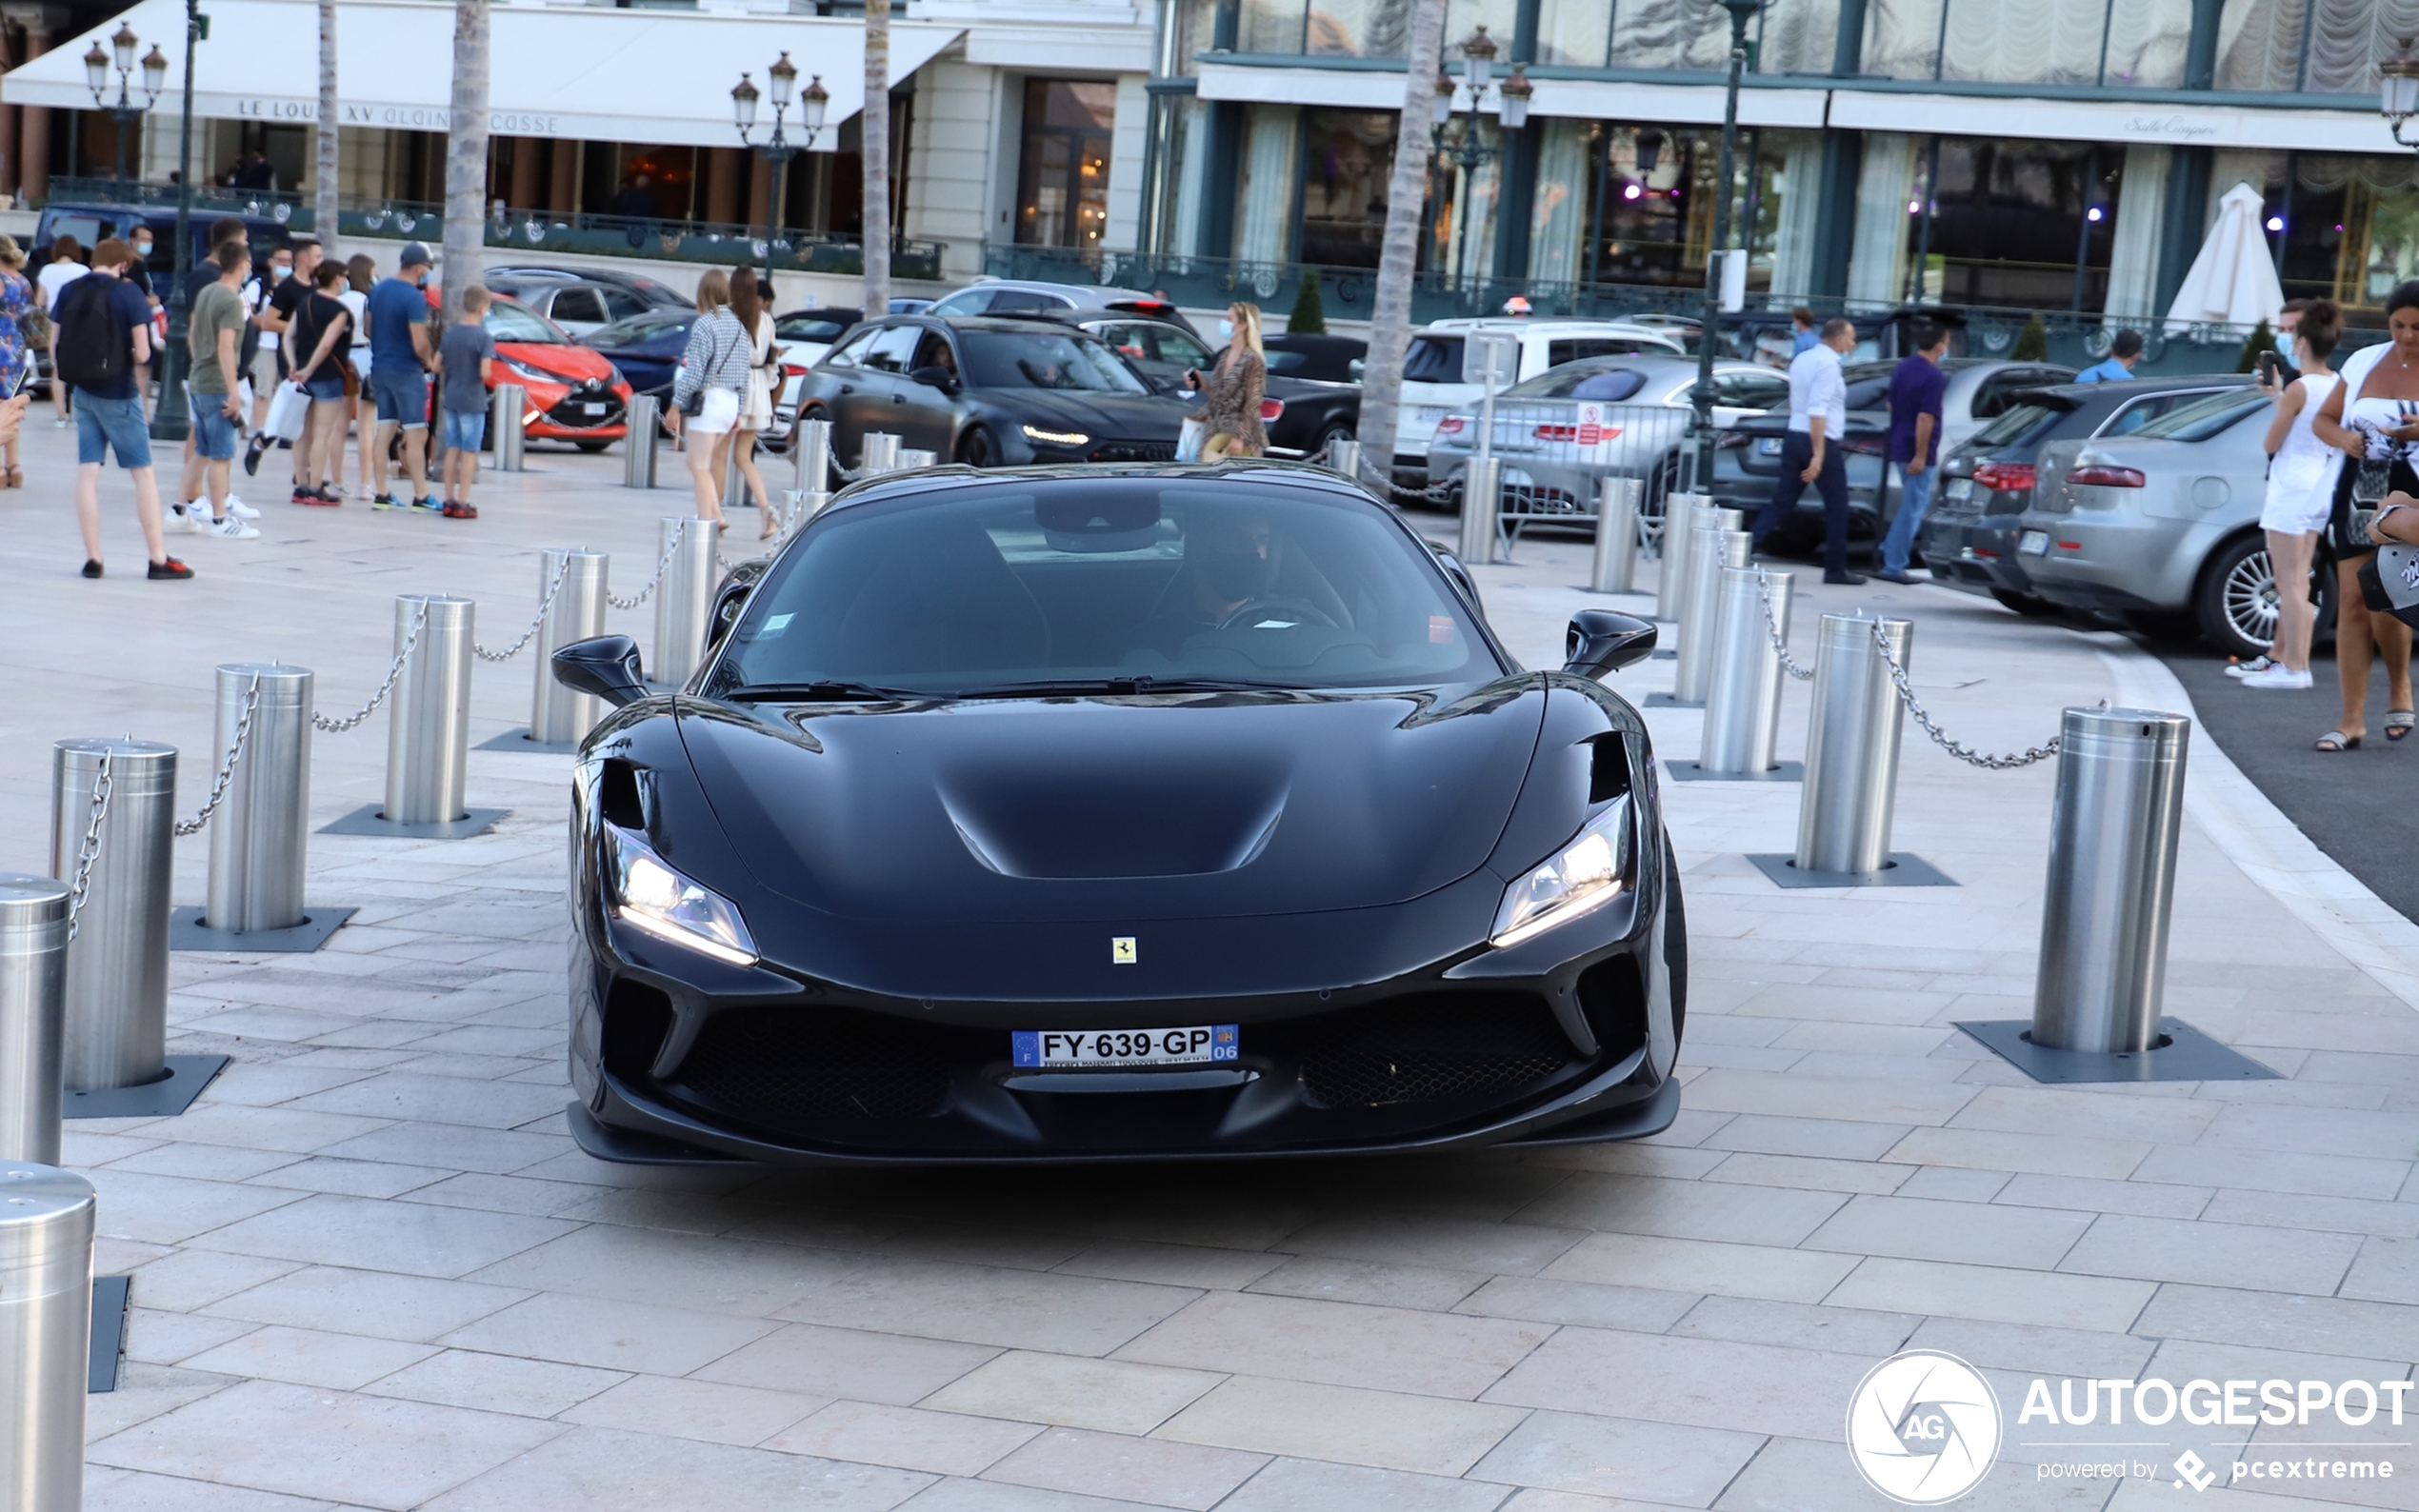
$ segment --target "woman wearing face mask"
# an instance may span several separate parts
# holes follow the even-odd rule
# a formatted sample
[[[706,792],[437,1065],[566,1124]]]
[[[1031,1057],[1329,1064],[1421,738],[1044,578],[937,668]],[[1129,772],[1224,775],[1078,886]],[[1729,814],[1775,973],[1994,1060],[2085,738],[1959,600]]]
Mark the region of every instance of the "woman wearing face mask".
[[[1203,423],[1206,436],[1201,454],[1203,462],[1222,457],[1263,455],[1268,443],[1260,412],[1266,375],[1258,308],[1248,303],[1236,303],[1220,323],[1220,335],[1227,345],[1207,376],[1196,369],[1187,373],[1188,385],[1199,392],[1203,408],[1190,418]]]
[[[2365,709],[2372,648],[2386,660],[2389,686],[2386,735],[2390,742],[2406,738],[2415,722],[2410,676],[2411,630],[2399,620],[2365,609],[2356,572],[2376,546],[2353,527],[2353,511],[2382,498],[2387,491],[2419,493],[2419,473],[2412,472],[2411,450],[2419,441],[2419,279],[2397,285],[2386,301],[2390,341],[2353,352],[2310,425],[2316,439],[2344,452],[2349,460],[2340,468],[2326,535],[2337,565],[2337,662],[2344,713],[2336,727],[2318,739],[2317,749],[2335,753],[2357,748],[2366,731]]]
[[[2336,475],[2344,460],[2342,452],[2319,438],[2312,428],[2316,414],[2337,384],[2328,363],[2338,338],[2340,309],[2331,299],[2306,301],[2297,315],[2292,364],[2301,375],[2282,388],[2264,444],[2272,460],[2260,524],[2265,532],[2278,593],[2279,617],[2270,653],[2245,670],[2240,682],[2248,688],[2299,690],[2312,686],[2309,659],[2314,611],[2308,586],[2316,545],[2331,510]]]

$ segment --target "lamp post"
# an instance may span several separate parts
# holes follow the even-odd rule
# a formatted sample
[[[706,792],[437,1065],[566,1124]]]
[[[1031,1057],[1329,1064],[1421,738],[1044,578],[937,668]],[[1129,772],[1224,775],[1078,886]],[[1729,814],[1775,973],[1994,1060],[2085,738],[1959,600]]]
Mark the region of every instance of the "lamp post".
[[[1469,102],[1461,137],[1448,145],[1444,132],[1453,116],[1454,84],[1440,65],[1432,109],[1431,137],[1435,156],[1455,165],[1464,172],[1466,185],[1472,185],[1478,169],[1500,154],[1502,149],[1482,145],[1477,138],[1482,98],[1492,86],[1497,95],[1497,118],[1502,130],[1522,129],[1533,90],[1522,68],[1516,65],[1509,79],[1494,87],[1491,67],[1499,50],[1482,25],[1461,46]],[[1466,271],[1469,264],[1470,230],[1474,220],[1466,202],[1460,211],[1461,266]]]
[[[116,178],[123,183],[127,169],[127,138],[130,127],[141,118],[154,104],[165,84],[168,63],[155,45],[140,63],[146,98],[139,107],[132,102],[130,78],[136,68],[135,51],[140,40],[123,22],[106,53],[97,41],[84,58],[90,87],[97,107],[109,113],[116,124]],[[117,76],[118,90],[114,105],[107,99],[106,92],[112,67]]]
[[[1731,194],[1735,171],[1738,103],[1747,53],[1748,24],[1761,10],[1766,0],[1720,0],[1731,18],[1731,40],[1714,209],[1712,247],[1716,254],[1729,250]],[[1714,441],[1712,428],[1714,349],[1719,334],[1721,275],[1709,258],[1700,336],[1699,378],[1690,393],[1698,435],[1697,477],[1701,486],[1712,477]]]
[[[2419,111],[2419,58],[2412,55],[2413,38],[2400,38],[2396,55],[2379,65],[2381,83],[2381,112],[2389,125],[2393,140],[2408,148],[2419,149],[2419,144],[2406,139],[2403,133],[2404,125]]]
[[[810,150],[826,121],[830,95],[814,74],[803,95],[795,96],[804,140],[794,146],[786,139],[786,116],[793,102],[797,70],[785,50],[767,71],[773,120],[770,140],[760,145],[751,142],[760,94],[746,73],[731,92],[735,118],[742,143],[764,154],[769,166],[768,240],[778,229],[784,211],[783,191],[787,163],[801,151]]]
[[[206,30],[197,0],[186,0],[186,33],[182,73],[182,107],[177,180],[177,205],[172,251],[172,276],[165,304],[169,314],[169,333],[161,367],[161,389],[150,430],[153,439],[182,443],[189,435],[190,417],[184,383],[190,367],[187,285],[190,275],[190,224],[193,200],[191,182],[193,118],[193,61],[195,49]]]

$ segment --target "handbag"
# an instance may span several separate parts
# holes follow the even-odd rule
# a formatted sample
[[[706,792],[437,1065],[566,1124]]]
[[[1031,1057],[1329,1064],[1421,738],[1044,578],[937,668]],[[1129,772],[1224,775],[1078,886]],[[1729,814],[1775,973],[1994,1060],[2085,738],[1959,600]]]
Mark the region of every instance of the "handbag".
[[[1182,421],[1174,457],[1177,463],[1194,463],[1200,460],[1207,434],[1207,424],[1201,420],[1187,418]]]
[[[701,414],[709,383],[706,377],[701,375],[698,384],[677,407],[679,412],[686,418],[693,418]],[[706,374],[711,374],[719,366],[719,335],[713,337],[705,369]]]
[[[278,385],[270,406],[260,432],[279,440],[292,441],[301,437],[310,403],[309,392],[298,383],[290,379]]]

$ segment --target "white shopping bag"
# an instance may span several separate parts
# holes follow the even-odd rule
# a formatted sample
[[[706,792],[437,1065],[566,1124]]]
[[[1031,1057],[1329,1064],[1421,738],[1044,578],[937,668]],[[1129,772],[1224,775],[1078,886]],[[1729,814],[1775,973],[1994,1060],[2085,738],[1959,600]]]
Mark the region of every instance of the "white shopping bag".
[[[278,440],[293,441],[301,437],[311,400],[308,392],[299,385],[290,380],[279,385],[272,396],[262,431]]]
[[[1199,462],[1206,436],[1206,424],[1198,420],[1188,418],[1182,421],[1174,460],[1179,463]]]

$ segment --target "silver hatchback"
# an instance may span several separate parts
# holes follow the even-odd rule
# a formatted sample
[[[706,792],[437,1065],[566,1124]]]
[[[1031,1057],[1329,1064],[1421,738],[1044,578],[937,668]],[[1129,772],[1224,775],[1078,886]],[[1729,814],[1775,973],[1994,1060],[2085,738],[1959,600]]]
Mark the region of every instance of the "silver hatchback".
[[[2020,518],[2017,552],[2036,594],[2066,607],[2116,612],[2151,633],[2194,628],[2229,655],[2248,657],[2264,651],[2274,634],[2277,594],[2259,524],[2269,462],[2263,445],[2273,402],[2254,389],[2237,388],[2180,407],[2128,436],[2052,442],[2041,453],[2030,507]]]

